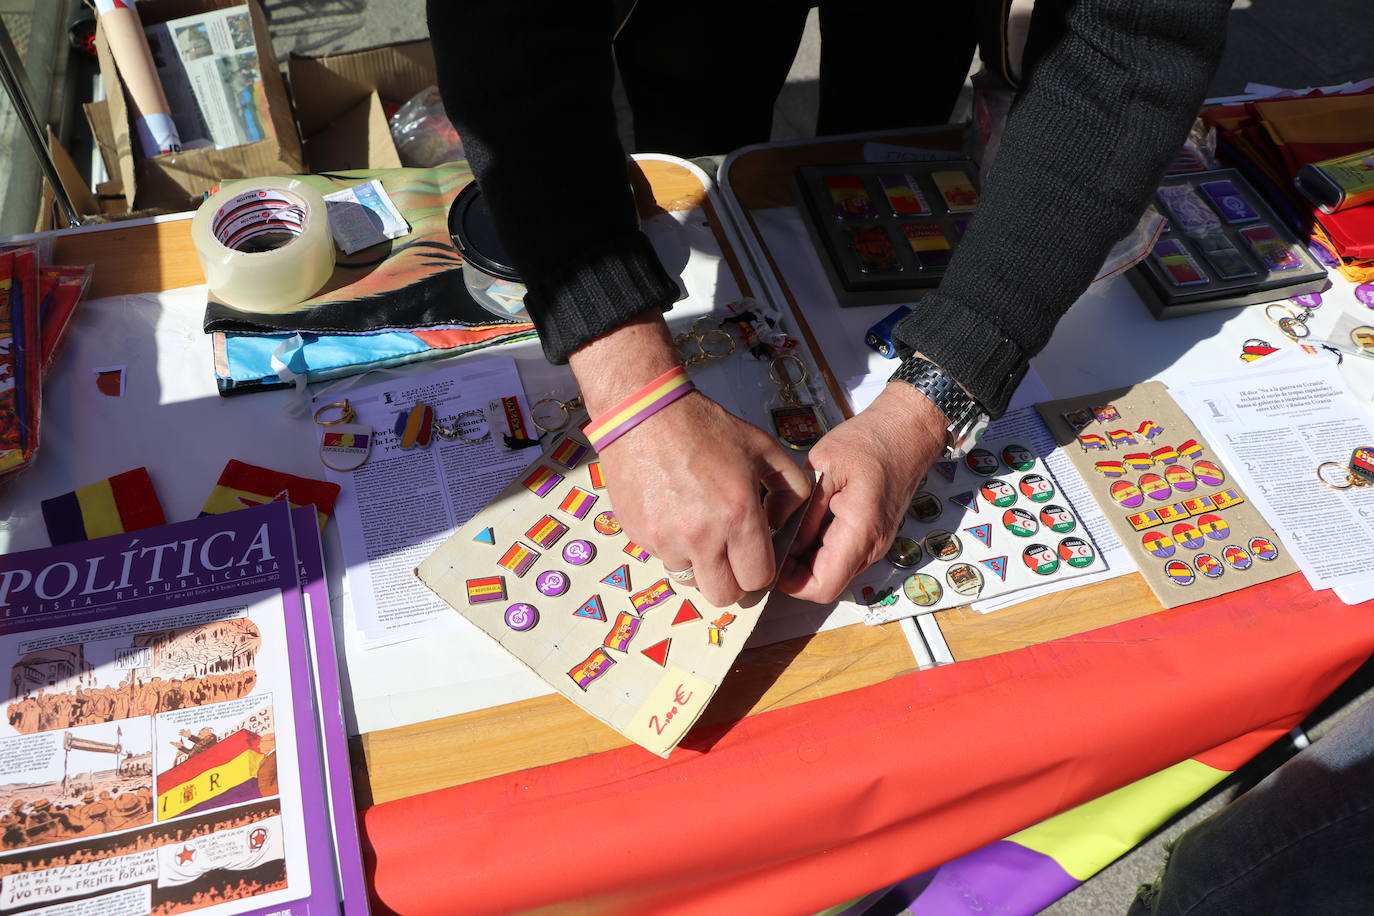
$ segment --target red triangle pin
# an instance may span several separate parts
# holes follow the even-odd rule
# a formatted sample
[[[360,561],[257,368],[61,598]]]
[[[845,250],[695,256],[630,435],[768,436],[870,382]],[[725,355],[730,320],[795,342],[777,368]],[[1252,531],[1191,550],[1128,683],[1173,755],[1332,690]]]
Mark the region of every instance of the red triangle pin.
[[[605,584],[628,591],[630,590],[630,582],[629,569],[627,564],[623,564],[615,570],[604,577],[600,581]]]
[[[676,625],[691,622],[691,621],[701,619],[702,615],[697,611],[691,601],[684,599],[680,608],[673,620],[671,625]]]
[[[671,641],[671,638],[666,638],[642,650],[641,653],[661,667],[666,667],[666,661]]]

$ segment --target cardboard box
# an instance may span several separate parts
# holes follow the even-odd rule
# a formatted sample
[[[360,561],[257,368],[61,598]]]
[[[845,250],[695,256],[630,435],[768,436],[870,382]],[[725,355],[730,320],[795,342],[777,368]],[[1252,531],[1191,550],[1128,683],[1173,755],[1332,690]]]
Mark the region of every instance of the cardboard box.
[[[198,149],[144,159],[137,156],[122,80],[103,32],[97,27],[96,44],[107,101],[109,133],[103,138],[96,132],[103,153],[112,149],[116,167],[110,173],[121,180],[131,210],[161,209],[175,211],[193,210],[206,191],[225,180],[257,176],[300,173],[305,167],[301,143],[285,87],[273,50],[267,24],[257,0],[144,0],[137,5],[144,27],[216,9],[248,5],[273,136],[259,141],[225,149]]]
[[[314,172],[367,168],[393,168],[402,165],[390,134],[387,113],[437,82],[433,53],[428,39],[318,57],[292,56],[288,61],[288,74],[307,163]]]

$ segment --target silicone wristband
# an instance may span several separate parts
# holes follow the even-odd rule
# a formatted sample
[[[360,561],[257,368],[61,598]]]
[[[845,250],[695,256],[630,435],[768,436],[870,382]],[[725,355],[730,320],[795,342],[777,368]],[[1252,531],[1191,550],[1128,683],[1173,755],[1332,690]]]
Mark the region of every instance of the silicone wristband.
[[[584,431],[593,448],[599,452],[612,442],[664,407],[696,389],[683,367],[677,366],[657,377],[598,419],[587,424]]]

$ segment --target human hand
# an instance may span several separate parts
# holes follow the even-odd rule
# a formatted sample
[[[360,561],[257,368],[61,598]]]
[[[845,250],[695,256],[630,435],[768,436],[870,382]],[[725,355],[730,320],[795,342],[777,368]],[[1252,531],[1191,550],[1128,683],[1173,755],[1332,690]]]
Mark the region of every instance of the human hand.
[[[785,564],[778,586],[782,591],[805,600],[826,604],[836,599],[858,573],[887,553],[915,491],[934,461],[943,454],[948,420],[930,400],[906,383],[891,382],[869,408],[827,433],[810,451],[807,462],[822,476]]]
[[[696,586],[711,604],[722,607],[738,600],[744,593],[769,586],[777,569],[769,529],[778,525],[810,494],[810,479],[771,436],[732,415],[699,392],[689,393],[656,412],[606,446],[599,456],[616,517],[630,538],[661,560],[668,570],[694,569]],[[570,359],[590,417],[601,417],[648,381],[679,363],[662,315],[645,313],[575,350]],[[767,489],[767,499],[760,501],[760,489]]]
[[[772,583],[777,568],[770,535],[809,495],[811,485],[805,473],[768,434],[737,418],[697,391],[656,413],[609,445],[599,456],[617,518],[630,538],[661,560],[668,570],[694,569],[696,586],[711,605],[724,606]],[[767,499],[760,501],[760,488],[767,489]]]

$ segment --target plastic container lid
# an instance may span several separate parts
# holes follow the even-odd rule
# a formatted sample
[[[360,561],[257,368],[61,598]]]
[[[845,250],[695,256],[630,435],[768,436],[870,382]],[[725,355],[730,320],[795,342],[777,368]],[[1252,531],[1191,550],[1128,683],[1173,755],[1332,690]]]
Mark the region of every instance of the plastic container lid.
[[[466,262],[483,271],[504,280],[523,282],[522,277],[511,263],[508,253],[497,234],[484,198],[476,181],[471,181],[455,198],[448,217],[448,226],[452,239]]]

